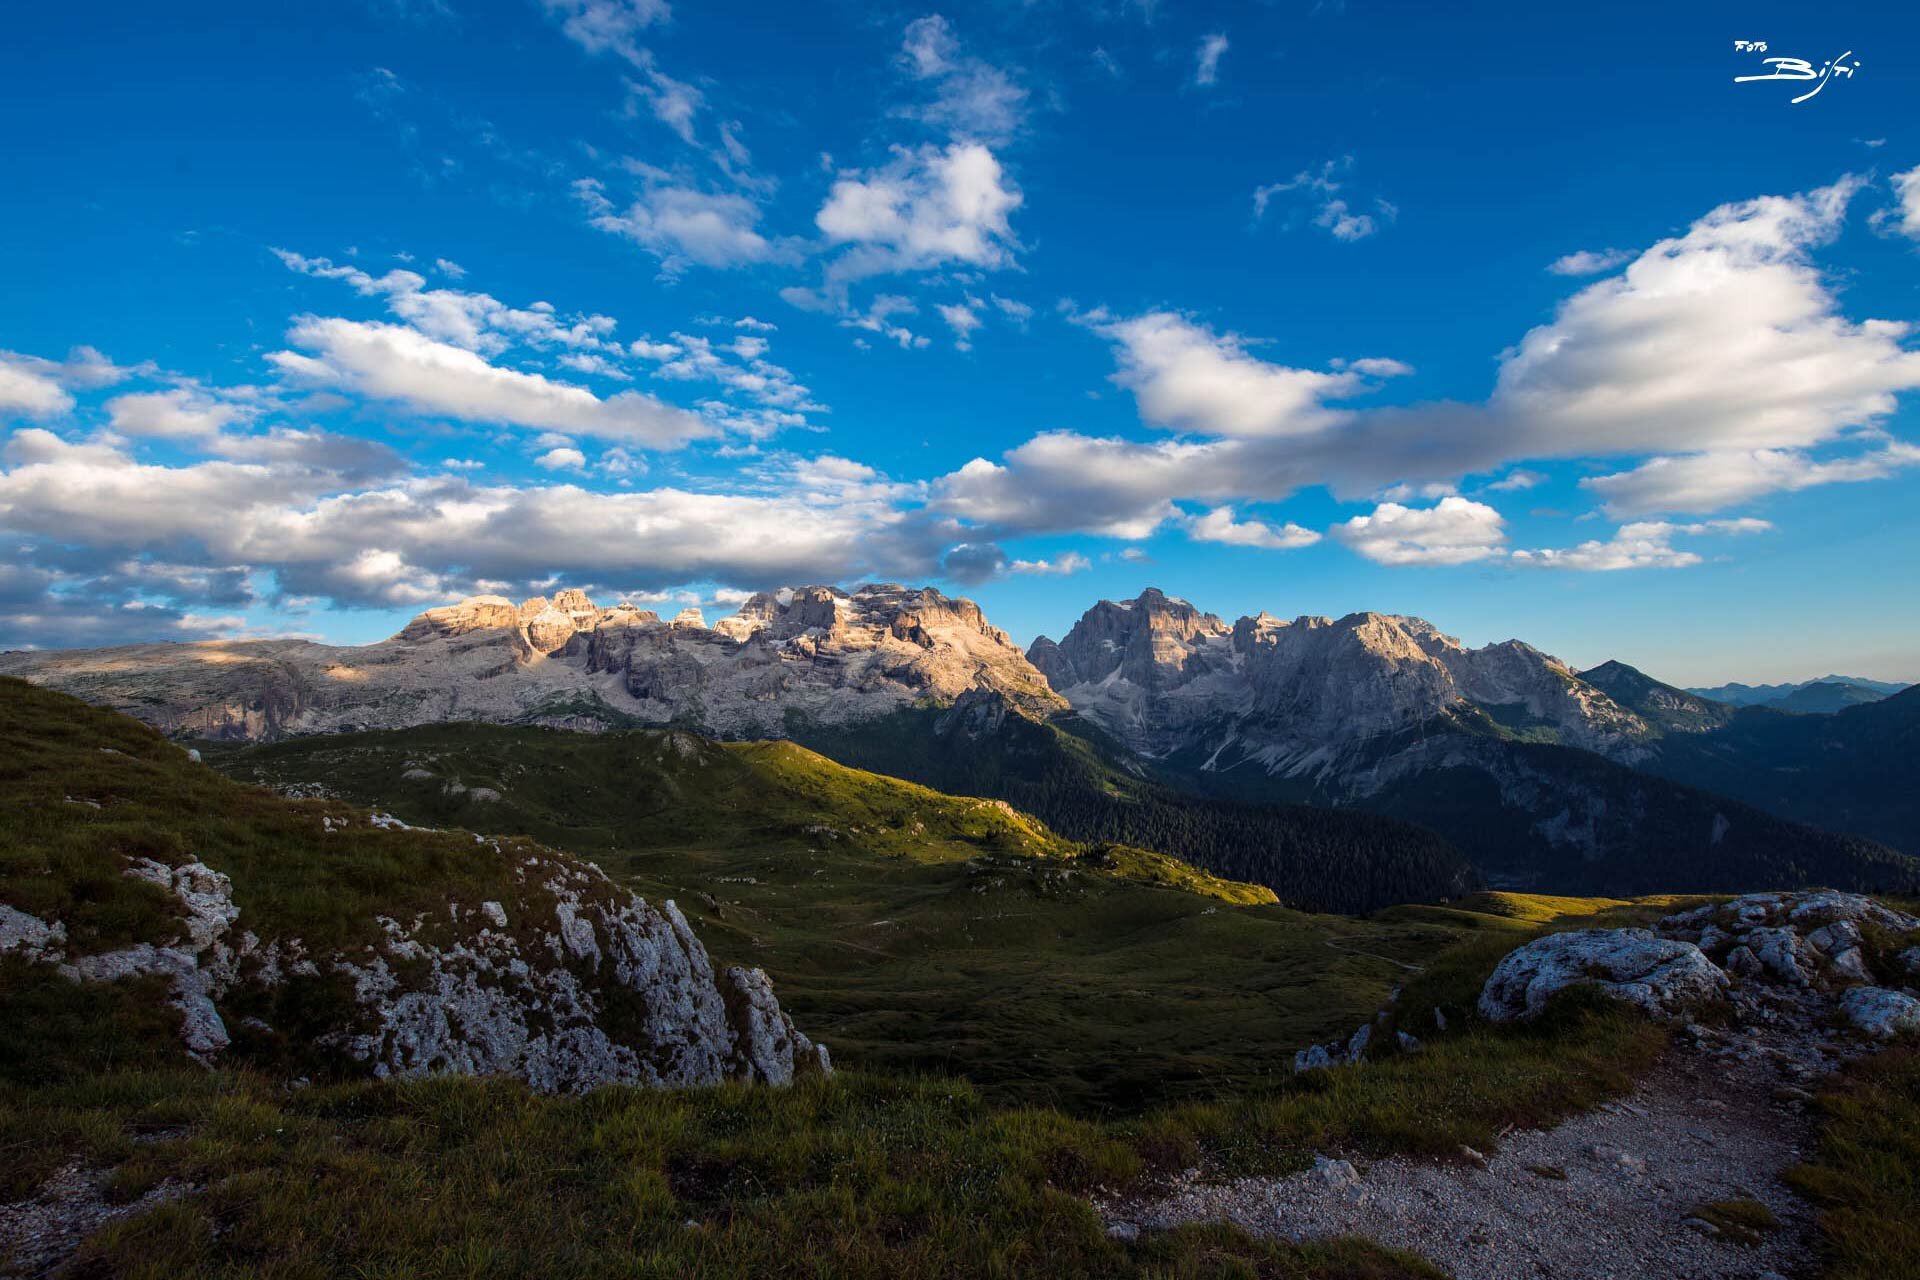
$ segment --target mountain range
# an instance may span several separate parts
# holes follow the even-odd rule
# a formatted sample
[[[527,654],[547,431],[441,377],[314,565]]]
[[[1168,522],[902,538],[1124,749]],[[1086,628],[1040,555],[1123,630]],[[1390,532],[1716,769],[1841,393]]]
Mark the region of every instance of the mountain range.
[[[1345,909],[1462,892],[1476,882],[1572,892],[1735,889],[1816,881],[1866,889],[1920,885],[1920,831],[1897,758],[1840,777],[1809,765],[1839,760],[1856,737],[1905,740],[1920,715],[1914,692],[1830,717],[1731,707],[1611,662],[1582,673],[1517,639],[1471,649],[1422,619],[1384,613],[1224,620],[1157,590],[1092,606],[1060,641],[1039,637],[1024,653],[971,602],[928,589],[874,583],[849,591],[815,585],[759,594],[711,626],[694,610],[670,619],[624,604],[607,609],[574,589],[520,603],[485,595],[422,613],[388,641],[348,648],[298,640],[233,641],[0,654],[0,669],[126,711],[175,736],[249,741],[465,720],[590,730],[671,725],[720,739],[791,738],[841,762],[956,792],[1009,800],[1074,840],[1106,840],[1155,848],[1298,900]]]
[[[1736,682],[1709,688],[1692,688],[1686,691],[1705,698],[1735,706],[1767,706],[1779,710],[1818,714],[1832,713],[1845,707],[1875,701],[1900,692],[1910,686],[1854,676],[1828,675],[1814,680],[1768,685],[1748,685]]]

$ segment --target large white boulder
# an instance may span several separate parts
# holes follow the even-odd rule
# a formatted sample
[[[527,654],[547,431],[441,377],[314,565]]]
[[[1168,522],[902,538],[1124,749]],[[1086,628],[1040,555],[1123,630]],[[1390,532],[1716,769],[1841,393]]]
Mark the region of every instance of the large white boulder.
[[[1920,999],[1901,992],[1870,986],[1849,988],[1840,999],[1840,1009],[1853,1025],[1861,1031],[1877,1038],[1886,1039],[1902,1033],[1920,1033]]]
[[[1555,993],[1576,986],[1588,986],[1656,1013],[1672,1012],[1688,1002],[1719,996],[1729,986],[1728,976],[1691,943],[1661,937],[1645,929],[1593,930],[1563,932],[1536,939],[1506,956],[1486,983],[1477,1004],[1482,1015],[1495,1022],[1537,1016]]]

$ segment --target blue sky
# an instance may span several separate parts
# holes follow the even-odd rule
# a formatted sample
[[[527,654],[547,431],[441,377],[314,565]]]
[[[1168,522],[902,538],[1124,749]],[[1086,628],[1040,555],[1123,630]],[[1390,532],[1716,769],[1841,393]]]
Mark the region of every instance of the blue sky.
[[[1219,613],[1417,612],[1473,644],[1517,635],[1583,666],[1615,656],[1682,683],[1849,674],[1920,679],[1919,506],[1920,18],[1905,4],[1472,6],[1300,3],[670,4],[657,0],[373,0],[360,4],[33,7],[13,17],[0,61],[8,198],[0,202],[0,536],[0,645],[301,633],[360,643],[443,599],[586,584],[599,596],[727,612],[744,591],[800,581],[923,580],[974,596],[1016,638],[1064,631],[1088,603],[1156,585]],[[1850,76],[1734,83],[1776,56],[1824,64],[1846,52]]]

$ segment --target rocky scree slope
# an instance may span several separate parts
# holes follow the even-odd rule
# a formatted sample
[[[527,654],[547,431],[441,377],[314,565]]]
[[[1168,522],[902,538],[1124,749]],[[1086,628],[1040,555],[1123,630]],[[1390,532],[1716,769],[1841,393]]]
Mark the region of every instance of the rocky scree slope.
[[[605,1084],[688,1086],[734,1080],[782,1083],[829,1066],[826,1052],[791,1025],[760,970],[716,967],[672,901],[655,907],[614,884],[595,865],[528,841],[422,829],[334,802],[289,800],[229,781],[135,721],[9,679],[0,686],[0,934],[8,1024],[31,1039],[33,1010],[58,1007],[74,987],[102,987],[132,1008],[157,997],[171,1009],[180,1050],[206,1062],[234,1059],[290,1068],[404,1077],[443,1073],[513,1075],[544,1091],[581,1091]]]
[[[676,722],[723,736],[783,736],[789,717],[835,724],[868,719],[920,701],[948,702],[970,688],[989,689],[1038,714],[1063,706],[1005,633],[992,626],[973,602],[932,591],[877,583],[849,593],[830,587],[805,587],[755,595],[734,615],[707,626],[697,609],[668,620],[627,604],[602,608],[577,589],[515,603],[499,596],[480,596],[422,613],[388,641],[343,648],[299,640],[211,642],[0,654],[0,673],[18,676],[127,712],[174,736],[262,741],[296,734],[465,720],[594,728]]]

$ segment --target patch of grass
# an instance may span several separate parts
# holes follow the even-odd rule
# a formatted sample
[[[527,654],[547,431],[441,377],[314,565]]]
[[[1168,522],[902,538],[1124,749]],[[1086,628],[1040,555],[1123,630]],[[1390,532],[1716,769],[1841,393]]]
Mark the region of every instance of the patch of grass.
[[[1547,1015],[1524,1026],[1494,1028],[1478,1022],[1431,1040],[1420,1053],[1376,1059],[1361,1070],[1312,1071],[1277,1088],[1222,1102],[1190,1104],[1155,1113],[1127,1131],[1171,1164],[1201,1160],[1226,1173],[1285,1173],[1308,1167],[1315,1151],[1344,1150],[1371,1156],[1399,1153],[1454,1155],[1463,1144],[1490,1151],[1506,1127],[1539,1128],[1629,1090],[1665,1048],[1667,1032],[1617,1004],[1576,990],[1557,999]]]
[[[458,1079],[329,1085],[291,1091],[260,1074],[127,1070],[40,1086],[0,1085],[0,1180],[24,1191],[74,1155],[114,1171],[112,1193],[127,1200],[165,1182],[201,1190],[108,1228],[85,1246],[77,1270],[132,1277],[365,1275],[801,1277],[1026,1276],[1378,1278],[1437,1276],[1420,1261],[1354,1242],[1299,1247],[1253,1240],[1227,1228],[1187,1229],[1126,1244],[1108,1238],[1083,1195],[1200,1162],[1220,1172],[1278,1172],[1306,1166],[1315,1150],[1448,1152],[1464,1141],[1488,1145],[1500,1126],[1547,1121],[1626,1084],[1656,1047],[1645,1024],[1619,1008],[1572,1000],[1534,1028],[1466,1033],[1420,1054],[1366,1069],[1297,1077],[1242,1099],[1098,1122],[1043,1108],[997,1106],[959,1079],[843,1073],[778,1089],[731,1086],[699,1091],[601,1090],[581,1098],[541,1098],[513,1081]]]
[[[1721,1238],[1739,1244],[1752,1246],[1760,1244],[1767,1235],[1781,1227],[1778,1218],[1761,1202],[1748,1198],[1739,1198],[1705,1203],[1695,1208],[1689,1216],[1705,1221],[1716,1228]]]
[[[1631,905],[1627,900],[1607,898],[1583,898],[1500,891],[1486,891],[1455,900],[1452,905],[1463,910],[1531,923],[1545,924],[1566,915],[1589,916],[1604,908]]]
[[[1910,1046],[1887,1050],[1851,1066],[1839,1086],[1820,1095],[1816,1104],[1821,1126],[1814,1159],[1787,1172],[1787,1181],[1820,1206],[1819,1228],[1828,1262],[1828,1280],[1885,1280],[1889,1277],[1920,1274],[1920,1051]]]
[[[543,1099],[510,1082],[458,1079],[285,1091],[251,1075],[130,1075],[84,1089],[8,1092],[0,1106],[0,1139],[10,1151],[54,1133],[95,1160],[119,1162],[115,1186],[124,1197],[171,1180],[205,1189],[107,1228],[84,1246],[75,1271],[129,1277],[303,1276],[754,1277],[1292,1277],[1301,1280],[1382,1280],[1439,1275],[1417,1260],[1356,1242],[1301,1247],[1260,1242],[1227,1228],[1191,1229],[1118,1243],[1077,1192],[1131,1175],[1139,1157],[1099,1127],[1040,1110],[994,1110],[962,1082],[841,1076],[777,1090],[732,1087],[687,1093],[608,1089],[583,1098]],[[161,1133],[160,1141],[133,1142],[134,1133]]]

